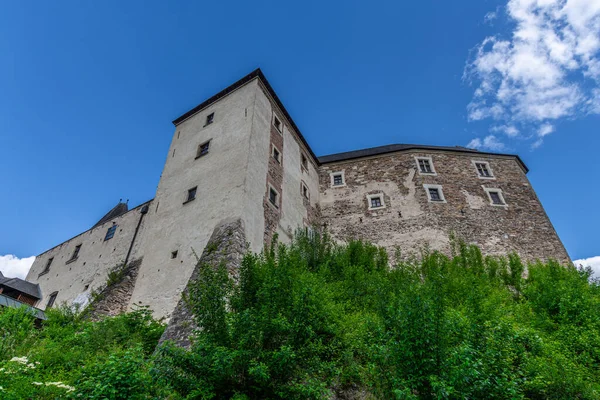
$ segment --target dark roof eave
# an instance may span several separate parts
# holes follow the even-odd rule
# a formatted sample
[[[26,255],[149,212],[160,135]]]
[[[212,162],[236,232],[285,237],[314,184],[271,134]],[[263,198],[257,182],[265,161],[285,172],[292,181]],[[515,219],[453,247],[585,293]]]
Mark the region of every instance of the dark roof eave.
[[[239,80],[206,100],[171,122],[176,126],[205,108],[243,86],[256,78],[260,79],[260,80],[286,118],[292,126],[292,127],[314,160],[318,162],[318,159],[295,123],[279,98],[262,72],[260,68],[258,68]]]
[[[526,174],[529,172],[529,169],[519,156],[514,154],[484,152],[472,149],[460,147],[430,146],[428,145],[417,145],[409,144],[407,145],[390,145],[361,150],[338,153],[318,157],[319,164],[325,164],[345,161],[374,156],[397,152],[413,150],[422,150],[445,151],[474,154],[475,155],[498,156],[511,157],[515,158]]]

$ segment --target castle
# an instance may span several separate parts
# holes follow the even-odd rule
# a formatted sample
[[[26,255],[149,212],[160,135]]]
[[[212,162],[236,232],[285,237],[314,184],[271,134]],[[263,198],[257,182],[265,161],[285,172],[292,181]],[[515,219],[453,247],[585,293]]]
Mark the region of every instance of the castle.
[[[398,144],[318,157],[313,152],[261,71],[256,70],[173,121],[175,130],[155,198],[132,209],[121,202],[90,229],[38,255],[25,280],[40,286],[42,294],[38,307],[44,309],[58,303],[86,304],[93,290],[99,290],[106,282],[108,272],[122,262],[131,267],[107,308],[106,313],[122,312],[135,304],[149,305],[156,317],[171,317],[197,264],[196,255],[208,256],[207,243],[222,238],[225,226],[239,244],[248,243],[250,251],[258,252],[276,235],[283,242],[289,241],[297,227],[325,227],[336,240],[366,239],[384,247],[392,254],[399,250],[402,256],[417,255],[422,247],[449,252],[452,235],[480,246],[485,254],[500,255],[515,251],[526,260],[553,258],[569,263],[569,257],[526,176],[528,169],[517,155],[489,153],[466,148]]]

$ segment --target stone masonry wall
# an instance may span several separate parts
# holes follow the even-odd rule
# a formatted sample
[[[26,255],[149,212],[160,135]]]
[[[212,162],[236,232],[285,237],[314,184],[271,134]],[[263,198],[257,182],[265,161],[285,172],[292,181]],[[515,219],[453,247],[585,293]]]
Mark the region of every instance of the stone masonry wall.
[[[392,256],[398,247],[402,257],[417,256],[424,247],[449,253],[450,247],[450,236],[453,231],[457,238],[479,245],[485,254],[500,255],[515,251],[526,261],[552,258],[568,263],[569,257],[547,216],[524,172],[514,157],[454,153],[440,151],[424,152],[410,151],[322,165],[320,172],[321,202],[322,219],[334,237],[340,240],[365,239],[385,247]],[[429,202],[423,184],[441,184],[446,203]],[[431,156],[436,175],[421,175],[417,170],[415,156]],[[484,188],[500,188],[508,206],[492,206]],[[368,210],[367,194],[383,193],[386,209]],[[489,162],[495,179],[481,179],[472,160]],[[330,173],[344,171],[345,187],[331,187]]]
[[[274,234],[277,230],[281,217],[283,189],[283,176],[284,172],[283,165],[283,134],[271,123],[270,134],[269,158],[266,189],[265,196],[263,201],[264,205],[264,214],[265,222],[264,245],[270,245]],[[269,198],[270,188],[275,189],[278,193],[276,205],[272,204]],[[279,152],[279,162],[273,156],[273,145]],[[284,129],[282,124],[281,129]]]
[[[225,262],[230,276],[236,277],[244,255],[246,251],[245,227],[242,219],[228,219],[220,222],[215,228],[202,254],[199,259],[184,291],[170,319],[167,327],[160,340],[159,344],[166,340],[174,341],[179,347],[189,348],[191,344],[190,337],[196,327],[193,320],[193,316],[188,309],[184,299],[188,291],[189,284],[197,279],[200,266],[205,265],[218,266],[221,262]]]
[[[114,316],[128,311],[127,307],[135,286],[139,268],[142,262],[142,257],[130,262],[122,272],[121,279],[117,282],[113,282],[109,285],[104,287],[97,295],[96,300],[91,303],[87,311],[91,319],[96,320],[104,316]]]

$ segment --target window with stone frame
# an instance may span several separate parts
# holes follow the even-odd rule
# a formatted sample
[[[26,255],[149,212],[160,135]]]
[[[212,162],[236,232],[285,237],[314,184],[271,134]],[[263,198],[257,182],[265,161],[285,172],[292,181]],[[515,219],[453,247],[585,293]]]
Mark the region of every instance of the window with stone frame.
[[[195,200],[197,193],[197,186],[189,189],[188,189],[186,201],[185,200],[184,204],[189,202]]]
[[[493,178],[493,176],[489,163],[485,162],[475,162],[475,166],[477,170],[479,177],[486,178]]]
[[[197,150],[196,159],[204,156],[208,154],[209,152],[210,147],[210,143],[211,141],[209,140],[199,145]]]
[[[423,186],[426,192],[427,196],[429,202],[434,202],[445,203],[446,201],[443,191],[442,185],[424,184]]]
[[[39,273],[38,277],[43,275],[49,272],[50,270],[51,265],[54,259],[54,257],[52,257],[47,260],[44,270]]]
[[[77,259],[81,249],[82,245],[83,244],[80,244],[76,246],[71,257],[67,262],[73,261]]]
[[[310,199],[310,194],[309,190],[307,186],[304,182],[301,182],[301,193],[304,198],[309,199]]]
[[[437,188],[429,188],[429,196],[431,201],[442,201],[442,196],[441,198],[440,190]]]
[[[382,203],[380,195],[375,197],[373,197],[370,199],[371,203],[371,208],[377,208],[382,207]]]
[[[275,115],[274,114],[273,120],[273,124],[277,130],[281,133],[282,131],[282,123],[280,119]]]
[[[419,174],[424,175],[436,175],[436,172],[434,167],[432,158],[430,157],[421,156],[419,157],[415,157],[415,162],[416,160],[417,167]]]
[[[206,126],[212,124],[214,121],[214,112],[209,114],[206,117],[206,121],[204,126]]]
[[[113,226],[109,227],[105,236],[104,241],[105,241],[109,240],[113,238],[118,225],[114,224]]]
[[[484,189],[488,195],[488,196],[490,200],[490,204],[496,206],[506,206],[506,202],[503,195],[502,191],[499,189],[484,188]]]
[[[272,157],[279,163],[281,163],[281,154],[279,150],[273,145],[272,148]]]
[[[344,184],[343,175],[340,173],[333,175],[333,185],[336,186],[340,186]]]
[[[54,304],[58,294],[58,292],[56,291],[51,294],[50,295],[47,303],[46,308],[47,309],[51,308]]]
[[[301,166],[303,169],[308,171],[308,160],[305,154],[302,153],[301,156]]]
[[[279,207],[278,204],[278,199],[279,195],[276,190],[271,187],[269,189],[269,202],[274,206],[277,208]]]

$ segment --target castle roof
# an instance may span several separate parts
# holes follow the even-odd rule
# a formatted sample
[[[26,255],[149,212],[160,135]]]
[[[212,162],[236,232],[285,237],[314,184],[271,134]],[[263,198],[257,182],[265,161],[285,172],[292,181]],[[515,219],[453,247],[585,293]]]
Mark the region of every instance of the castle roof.
[[[111,220],[119,216],[128,212],[128,205],[119,201],[119,203],[99,220],[95,225],[93,225],[92,229],[105,223],[106,222]]]
[[[520,158],[518,155],[496,153],[482,152],[478,150],[459,146],[438,146],[426,145],[404,144],[393,144],[376,147],[352,151],[339,153],[318,157],[319,164],[323,164],[348,160],[379,155],[400,151],[417,150],[447,151],[454,152],[469,153],[479,155],[507,156],[515,158],[524,170],[526,172],[528,172],[528,168]]]
[[[19,278],[6,278],[0,271],[0,286],[7,287],[28,295],[37,299],[41,299],[42,297],[40,286],[24,280]]]
[[[317,157],[308,143],[271,86],[260,68],[257,69],[185,113],[171,122],[176,126],[192,116],[256,78],[260,80],[291,125],[304,145],[318,164],[322,164],[372,156],[401,151],[416,150],[428,150],[447,151],[496,156],[498,155],[503,156],[514,157],[526,173],[530,171],[518,155],[501,153],[482,152],[477,150],[459,146],[452,147],[448,146],[417,145],[411,144],[394,144],[352,151],[339,153]]]

